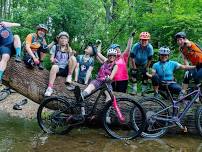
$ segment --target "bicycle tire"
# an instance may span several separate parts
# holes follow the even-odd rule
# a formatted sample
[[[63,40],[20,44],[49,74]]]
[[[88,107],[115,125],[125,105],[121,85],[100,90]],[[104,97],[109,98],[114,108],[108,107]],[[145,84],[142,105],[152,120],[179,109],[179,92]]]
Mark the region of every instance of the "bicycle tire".
[[[199,107],[198,107],[195,114],[195,119],[196,117],[195,123],[197,130],[202,137],[202,106],[201,106]]]
[[[66,122],[67,118],[71,116],[71,115],[69,114],[73,112],[72,108],[65,98],[61,97],[55,97],[51,96],[53,97],[48,97],[43,100],[38,109],[37,113],[37,117],[38,123],[40,127],[44,132],[52,134],[65,134],[69,132],[72,128],[73,127]]]
[[[1,101],[8,97],[10,93],[7,91],[1,91],[0,94],[0,101]]]
[[[157,115],[161,116],[159,117],[168,118],[170,115],[168,109],[166,110],[162,110],[166,108],[166,105],[160,100],[156,98],[152,97],[145,97],[147,98],[143,98],[139,101],[143,108],[144,108],[146,115],[146,127],[144,131],[141,134],[142,137],[153,138],[161,137],[162,136],[167,133],[167,129],[168,130],[166,127],[168,126],[168,122],[160,120],[156,120],[155,117]]]
[[[117,98],[117,103],[119,107],[122,114],[124,115],[125,119],[124,123],[120,121],[116,114],[116,112],[112,105],[112,101],[108,102],[106,106],[104,108],[102,118],[102,122],[105,130],[109,136],[116,139],[127,140],[135,138],[139,136],[143,130],[145,126],[145,114],[143,109],[140,105],[133,100],[128,98]],[[135,129],[133,119],[134,111],[138,113],[138,117],[139,117],[138,121],[139,126],[138,130]]]

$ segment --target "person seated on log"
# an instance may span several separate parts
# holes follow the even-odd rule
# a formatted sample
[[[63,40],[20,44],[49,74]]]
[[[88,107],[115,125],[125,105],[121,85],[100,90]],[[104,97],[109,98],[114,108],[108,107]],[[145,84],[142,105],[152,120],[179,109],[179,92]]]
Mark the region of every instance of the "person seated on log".
[[[128,43],[126,48],[123,53],[121,53],[120,46],[119,44],[113,44],[109,47],[117,50],[116,66],[117,65],[119,70],[117,72],[112,83],[113,91],[121,92],[126,93],[128,84],[128,77],[129,79],[127,65],[128,64],[128,60],[130,53],[133,40],[133,36],[135,35],[135,32],[132,32],[128,40]]]
[[[153,64],[152,69],[152,79],[151,77],[153,87],[154,89],[154,97],[159,98],[160,96],[158,92],[159,89],[163,90],[166,88],[160,84],[162,83],[160,82],[164,82],[168,83],[168,87],[171,92],[172,93],[179,94],[181,90],[181,86],[175,82],[174,77],[174,71],[178,69],[193,69],[196,67],[194,66],[183,65],[175,61],[169,60],[170,50],[168,47],[161,47],[159,50],[159,61]]]
[[[175,35],[175,39],[177,43],[179,46],[179,50],[183,58],[184,64],[189,65],[189,61],[192,65],[195,65],[196,67],[196,69],[190,70],[185,72],[185,74],[182,86],[182,91],[180,92],[180,96],[184,96],[187,92],[188,87],[189,83],[190,80],[194,80],[195,85],[196,84],[199,84],[202,78],[202,48],[197,44],[187,39],[186,33],[184,32],[179,32]]]
[[[33,68],[35,64],[36,65],[37,65],[40,70],[43,70],[44,68],[43,64],[43,60],[45,56],[45,52],[46,54],[48,51],[48,49],[50,49],[54,42],[50,43],[52,44],[47,45],[45,38],[48,31],[48,29],[46,25],[44,24],[40,24],[35,28],[37,29],[36,33],[34,33],[28,34],[25,40],[25,49],[26,53],[24,59],[24,61],[27,67],[29,68]]]
[[[77,58],[77,65],[75,71],[75,81],[81,84],[88,84],[91,77],[92,69],[93,71],[94,62],[94,58],[92,56],[93,49],[95,49],[94,46],[90,45],[88,45],[84,50],[84,54],[82,55],[78,55]]]
[[[51,49],[50,54],[51,52],[51,56],[50,59],[53,65],[50,71],[48,87],[44,95],[47,96],[51,96],[51,95],[53,92],[53,85],[56,78],[56,76],[62,76],[66,77],[67,75],[66,82],[71,83],[72,79],[72,74],[76,66],[76,59],[70,46],[69,45],[69,35],[68,33],[63,31],[64,32],[59,33],[58,38],[58,44],[54,45]]]
[[[13,34],[9,27],[21,26],[20,25],[19,23],[15,23],[7,22],[2,21],[1,23],[0,21],[0,53],[1,57],[0,66],[0,84],[2,84],[2,80],[3,74],[7,66],[7,62],[8,62],[12,54],[16,51],[16,61],[20,61],[21,49],[21,44],[20,37],[17,35],[13,35]]]
[[[116,73],[118,69],[118,67],[115,62],[117,54],[117,51],[114,49],[109,49],[107,52],[107,58],[104,58],[104,60],[100,59],[102,65],[99,70],[98,73],[98,75],[95,80],[92,80],[85,90],[81,94],[83,98],[88,95],[94,90],[101,86],[101,85],[107,81],[111,81],[113,80]],[[110,100],[110,98],[109,94],[107,94],[106,99],[106,101]],[[100,52],[97,52],[97,54],[100,54]],[[112,86],[110,84],[110,86],[112,90]]]
[[[150,33],[146,32],[141,32],[139,36],[139,40],[141,40],[133,45],[133,46],[130,54],[132,67],[131,72],[132,90],[131,94],[135,95],[136,93],[137,95],[137,82],[138,80],[142,81],[141,92],[142,96],[144,96],[144,92],[146,91],[147,87],[147,83],[148,77],[146,76],[146,72],[147,72],[151,64],[153,56],[154,51],[153,50],[153,46],[149,43],[150,37],[151,39]]]

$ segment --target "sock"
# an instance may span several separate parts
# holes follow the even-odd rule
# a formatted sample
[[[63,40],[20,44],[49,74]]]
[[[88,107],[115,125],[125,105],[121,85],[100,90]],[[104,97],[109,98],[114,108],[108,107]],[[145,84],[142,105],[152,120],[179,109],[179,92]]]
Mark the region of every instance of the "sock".
[[[84,90],[81,94],[83,97],[84,98],[89,94],[85,91]]]
[[[137,92],[137,83],[133,83],[135,84],[132,84],[132,90],[135,92]]]
[[[21,49],[22,48],[18,47],[16,49],[16,56],[21,56]]]
[[[53,84],[49,83],[48,86],[49,88],[53,88]]]
[[[0,70],[0,80],[2,80],[3,75],[4,71]]]

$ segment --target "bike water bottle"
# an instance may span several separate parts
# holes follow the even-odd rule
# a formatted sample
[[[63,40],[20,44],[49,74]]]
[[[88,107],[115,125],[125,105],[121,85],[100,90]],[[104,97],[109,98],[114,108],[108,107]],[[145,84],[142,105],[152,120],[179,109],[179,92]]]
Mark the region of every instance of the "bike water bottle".
[[[176,101],[173,101],[173,116],[177,116],[179,111],[179,106],[176,105]]]

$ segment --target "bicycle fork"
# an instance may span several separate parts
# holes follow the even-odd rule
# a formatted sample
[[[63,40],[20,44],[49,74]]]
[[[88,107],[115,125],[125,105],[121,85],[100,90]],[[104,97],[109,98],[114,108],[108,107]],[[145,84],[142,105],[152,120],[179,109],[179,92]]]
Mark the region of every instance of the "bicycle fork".
[[[113,106],[115,110],[119,120],[121,120],[119,121],[123,123],[125,120],[125,118],[122,114],[116,100],[115,96],[113,96]]]

